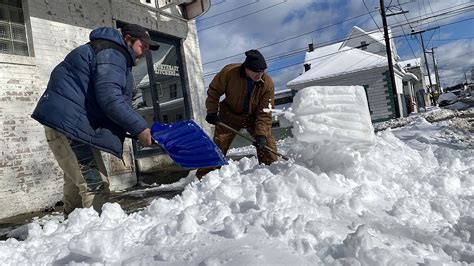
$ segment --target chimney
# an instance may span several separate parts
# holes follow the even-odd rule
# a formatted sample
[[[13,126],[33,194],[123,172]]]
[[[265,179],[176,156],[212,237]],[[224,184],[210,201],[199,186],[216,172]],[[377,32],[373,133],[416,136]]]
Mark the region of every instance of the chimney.
[[[310,52],[314,51],[314,44],[313,43],[309,43],[308,46],[308,52]]]
[[[311,64],[307,63],[305,64],[304,65],[304,70],[305,72],[311,69]]]

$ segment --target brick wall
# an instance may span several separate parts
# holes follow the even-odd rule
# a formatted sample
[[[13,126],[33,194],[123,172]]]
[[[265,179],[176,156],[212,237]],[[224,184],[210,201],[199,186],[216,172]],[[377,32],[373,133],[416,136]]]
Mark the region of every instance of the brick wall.
[[[62,198],[62,173],[50,151],[45,139],[43,127],[30,117],[37,101],[46,87],[51,71],[64,57],[69,51],[88,41],[88,36],[91,30],[99,26],[114,26],[114,19],[139,24],[154,30],[183,39],[183,51],[186,73],[192,73],[197,76],[203,76],[199,58],[194,55],[199,52],[194,24],[190,30],[186,21],[164,14],[155,13],[137,1],[115,0],[108,1],[56,0],[23,0],[25,18],[32,56],[28,57],[0,54],[0,219],[22,213],[41,209],[53,205]],[[132,156],[126,156],[124,161],[114,159],[111,155],[103,154],[108,170],[115,175],[111,179],[111,188],[122,189],[135,185],[133,160]],[[202,78],[186,79],[192,95],[197,90],[203,90]],[[201,117],[200,108],[192,108],[195,117]],[[192,97],[192,102],[195,106],[204,99]],[[131,150],[129,142],[125,148]]]
[[[1,148],[0,165],[0,218],[19,213],[30,211],[41,206],[47,206],[54,205],[61,197],[62,190],[61,186],[62,178],[53,158],[45,141],[43,128],[39,126],[34,120],[29,117],[42,91],[45,84],[38,74],[36,65],[3,63],[0,66],[0,130],[1,134],[0,143]],[[15,56],[9,56],[11,62]]]
[[[51,206],[62,199],[62,173],[48,147],[42,126],[34,120],[30,116],[38,100],[47,84],[51,71],[64,57],[67,53],[87,40],[90,29],[63,23],[66,18],[73,23],[80,20],[80,9],[75,3],[71,2],[71,8],[64,5],[56,5],[43,1],[29,1],[24,3],[25,14],[30,40],[30,49],[34,57],[24,57],[0,54],[0,82],[2,90],[0,96],[0,120],[2,136],[1,142],[0,173],[0,218],[6,217]]]

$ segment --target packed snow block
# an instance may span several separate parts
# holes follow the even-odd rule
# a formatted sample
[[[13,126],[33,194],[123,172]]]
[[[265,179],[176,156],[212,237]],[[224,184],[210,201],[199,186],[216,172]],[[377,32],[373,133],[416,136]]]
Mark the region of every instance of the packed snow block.
[[[375,137],[366,96],[364,88],[360,86],[311,86],[298,91],[294,98],[292,106],[293,118],[293,135],[297,140],[310,143],[320,143],[362,144],[373,144]]]

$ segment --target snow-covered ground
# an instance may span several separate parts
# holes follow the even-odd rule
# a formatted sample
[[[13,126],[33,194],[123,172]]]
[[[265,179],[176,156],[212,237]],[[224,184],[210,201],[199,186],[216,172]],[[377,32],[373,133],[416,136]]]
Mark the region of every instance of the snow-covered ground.
[[[181,195],[169,200],[157,199],[143,210],[127,215],[118,204],[106,204],[100,217],[93,209],[80,209],[73,212],[65,222],[60,215],[48,216],[29,224],[26,239],[21,242],[13,238],[0,242],[0,260],[2,265],[46,264],[171,265],[390,265],[441,265],[474,263],[474,146],[472,142],[472,124],[454,119],[431,123],[421,116],[413,116],[406,126],[377,132],[371,144],[364,141],[362,145],[351,145],[345,142],[313,139],[305,135],[303,142],[296,137],[279,142],[279,149],[291,157],[291,161],[280,161],[270,166],[258,165],[256,158],[244,158],[210,173],[199,183],[192,174],[168,188],[186,187]],[[445,112],[435,108],[430,111],[434,114]],[[301,123],[305,121],[303,115],[296,116]],[[252,149],[248,147],[233,152]]]

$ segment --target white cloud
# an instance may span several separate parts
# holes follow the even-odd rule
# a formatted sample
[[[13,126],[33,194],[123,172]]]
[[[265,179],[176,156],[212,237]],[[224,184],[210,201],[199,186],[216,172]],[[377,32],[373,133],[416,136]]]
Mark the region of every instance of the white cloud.
[[[440,70],[440,77],[442,85],[446,86],[450,86],[464,82],[465,79],[464,74],[465,71],[470,72],[471,67],[474,66],[474,39],[466,39],[464,40],[460,40],[440,46],[435,52],[437,60]]]

